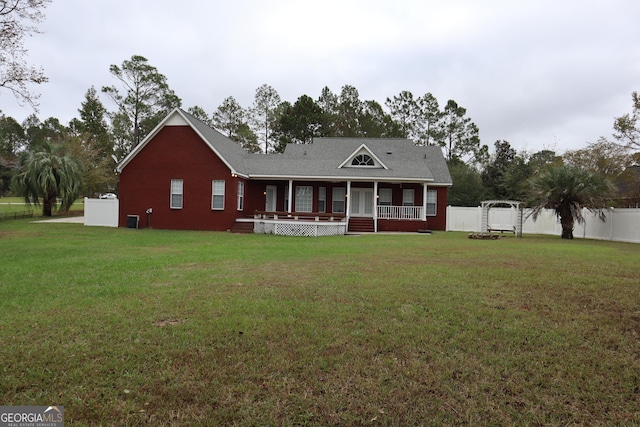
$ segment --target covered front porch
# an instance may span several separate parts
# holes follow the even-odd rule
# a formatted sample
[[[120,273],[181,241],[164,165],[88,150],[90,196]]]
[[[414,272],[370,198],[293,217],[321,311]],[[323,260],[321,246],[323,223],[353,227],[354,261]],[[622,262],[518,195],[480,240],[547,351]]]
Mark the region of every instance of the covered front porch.
[[[240,220],[254,223],[254,232],[293,235],[325,235],[344,234],[348,232],[375,232],[386,231],[415,232],[428,229],[430,220],[437,217],[437,207],[438,187],[429,187],[427,182],[337,181],[314,181],[290,179],[286,181],[264,181],[261,186],[254,185],[253,192],[261,191],[263,204],[255,204],[253,217]]]

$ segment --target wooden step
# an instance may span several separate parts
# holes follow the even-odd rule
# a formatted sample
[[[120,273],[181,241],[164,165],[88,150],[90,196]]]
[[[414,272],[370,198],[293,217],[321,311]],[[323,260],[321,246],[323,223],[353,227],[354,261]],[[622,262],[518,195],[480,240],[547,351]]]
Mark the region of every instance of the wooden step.
[[[364,233],[365,232],[374,232],[375,230],[374,223],[373,219],[369,218],[350,218],[349,220],[348,231],[357,233],[360,232]]]
[[[230,231],[233,233],[244,234],[250,234],[254,232],[254,226],[253,222],[235,222],[233,226]]]

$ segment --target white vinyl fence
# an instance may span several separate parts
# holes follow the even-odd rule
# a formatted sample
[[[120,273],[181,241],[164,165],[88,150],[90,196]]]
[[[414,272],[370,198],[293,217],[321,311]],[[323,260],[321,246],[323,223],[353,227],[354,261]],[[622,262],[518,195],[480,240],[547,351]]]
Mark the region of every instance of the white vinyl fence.
[[[640,243],[640,209],[616,209],[612,208],[606,211],[606,221],[602,222],[597,216],[584,209],[583,214],[585,223],[574,223],[574,238],[583,238]],[[482,207],[459,207],[447,206],[447,231],[481,232],[482,223]],[[535,221],[528,216],[530,211],[525,208],[523,218],[523,234],[547,234],[560,236],[562,228],[553,210],[544,210]],[[494,224],[515,224],[516,218],[516,208],[492,208],[489,212],[489,225]]]
[[[102,199],[84,198],[84,226],[95,226],[118,227],[119,203],[118,199]]]

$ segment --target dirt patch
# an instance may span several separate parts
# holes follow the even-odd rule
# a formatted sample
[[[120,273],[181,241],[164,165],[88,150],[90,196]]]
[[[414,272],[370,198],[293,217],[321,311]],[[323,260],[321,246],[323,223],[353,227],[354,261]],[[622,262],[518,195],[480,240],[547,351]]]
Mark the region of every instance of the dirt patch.
[[[170,326],[174,326],[179,325],[184,323],[188,320],[186,319],[177,319],[167,318],[169,319],[164,319],[153,322],[153,326],[160,327]]]

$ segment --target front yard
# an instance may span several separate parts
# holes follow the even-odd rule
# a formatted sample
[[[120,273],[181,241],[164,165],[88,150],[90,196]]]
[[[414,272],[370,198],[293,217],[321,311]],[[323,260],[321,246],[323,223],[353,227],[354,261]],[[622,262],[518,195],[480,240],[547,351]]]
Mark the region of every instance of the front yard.
[[[201,232],[91,228],[75,224],[45,224],[19,220],[0,223],[0,358],[3,362],[0,389],[3,405],[64,405],[67,425],[541,425],[625,425],[640,424],[640,245],[584,240],[565,241],[549,235],[491,241],[468,240],[465,233],[436,233],[432,235],[378,235],[305,238]]]

